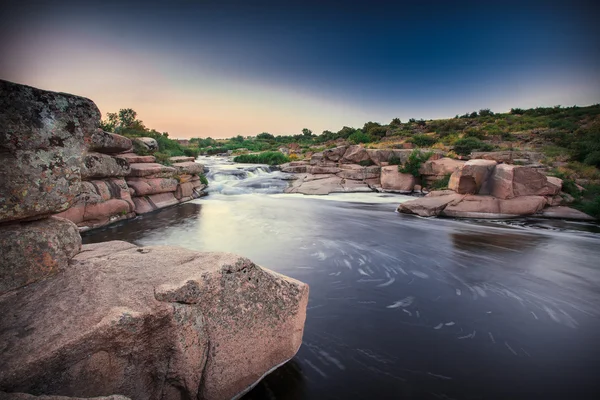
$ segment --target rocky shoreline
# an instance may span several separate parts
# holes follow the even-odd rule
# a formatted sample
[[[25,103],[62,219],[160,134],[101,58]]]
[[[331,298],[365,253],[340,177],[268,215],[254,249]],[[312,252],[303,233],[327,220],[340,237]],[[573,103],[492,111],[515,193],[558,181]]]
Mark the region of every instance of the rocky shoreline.
[[[108,399],[229,399],[243,394],[267,373],[293,357],[301,346],[309,291],[308,285],[260,267],[240,256],[223,253],[203,253],[170,246],[141,247],[118,241],[82,246],[80,232],[201,196],[203,187],[198,176],[204,166],[187,159],[173,159],[170,167],[155,163],[154,157],[131,153],[131,139],[99,130],[100,113],[91,99],[0,81],[0,168],[4,178],[0,182],[0,249],[4,257],[0,273],[0,399],[56,399],[101,397]]]
[[[467,161],[444,157],[441,151],[432,151],[430,158],[419,167],[420,180],[411,174],[399,172],[398,165],[406,164],[413,150],[407,149],[366,149],[359,145],[337,147],[313,154],[310,160],[296,161],[281,165],[281,170],[295,175],[295,179],[285,192],[313,195],[348,192],[386,192],[406,194],[425,193],[424,197],[402,203],[398,208],[399,212],[425,217],[440,216],[459,218],[479,218],[498,219],[528,216],[580,220],[596,220],[591,216],[567,206],[573,198],[562,191],[562,179],[544,175],[536,152],[483,152],[471,154],[475,158]],[[437,181],[449,175],[448,190],[423,191]],[[524,165],[513,165],[514,160]]]

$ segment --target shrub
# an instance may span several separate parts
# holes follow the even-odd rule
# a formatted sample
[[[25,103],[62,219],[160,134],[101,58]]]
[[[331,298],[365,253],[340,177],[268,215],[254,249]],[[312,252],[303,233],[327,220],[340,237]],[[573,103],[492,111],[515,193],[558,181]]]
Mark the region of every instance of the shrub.
[[[480,151],[489,151],[493,149],[493,146],[487,144],[476,138],[472,137],[468,137],[457,140],[454,144],[454,152],[460,155],[468,155],[472,152],[477,150]]]
[[[419,147],[429,147],[436,143],[437,139],[431,136],[420,134],[419,135],[415,135],[407,141],[414,144]]]
[[[363,143],[367,143],[371,141],[370,137],[364,133],[360,130],[357,130],[349,136],[348,139],[351,143],[356,144]]]
[[[265,152],[258,154],[248,154],[236,156],[233,160],[234,162],[243,163],[265,164],[272,165],[277,165],[289,162],[289,158],[280,152],[273,151],[271,152]]]
[[[156,162],[164,165],[168,166],[172,164],[169,159],[172,155],[168,152],[156,152],[152,155],[156,158]]]
[[[184,147],[183,150],[185,156],[197,158],[199,154],[199,150],[198,148]]]
[[[447,189],[451,175],[452,174],[448,174],[443,177],[435,181],[431,184],[430,189],[434,190],[438,190]]]
[[[416,149],[411,152],[406,163],[402,166],[398,166],[398,171],[402,173],[408,173],[416,177],[420,176],[419,170],[422,164],[428,160],[432,156],[433,152],[422,153],[420,150]]]
[[[402,164],[401,159],[395,156],[392,156],[388,161],[389,165],[400,165]]]
[[[489,109],[481,109],[479,112],[479,116],[482,117],[492,116],[495,114]]]
[[[207,177],[203,174],[200,174],[198,175],[202,184],[207,185],[208,185],[208,181]]]
[[[360,165],[364,167],[368,167],[369,166],[374,165],[374,162],[370,159],[366,159],[368,160],[363,160],[358,163]]]

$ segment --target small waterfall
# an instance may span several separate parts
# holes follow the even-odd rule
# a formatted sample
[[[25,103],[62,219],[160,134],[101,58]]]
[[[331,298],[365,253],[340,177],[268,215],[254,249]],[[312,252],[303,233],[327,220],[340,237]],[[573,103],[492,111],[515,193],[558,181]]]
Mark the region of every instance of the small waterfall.
[[[225,195],[234,195],[254,193],[271,194],[278,193],[282,193],[288,185],[290,174],[275,170],[266,165],[250,164],[243,164],[235,163],[228,158],[220,157],[199,157],[198,161],[206,166],[210,170],[206,175],[209,182],[208,193],[217,193]]]

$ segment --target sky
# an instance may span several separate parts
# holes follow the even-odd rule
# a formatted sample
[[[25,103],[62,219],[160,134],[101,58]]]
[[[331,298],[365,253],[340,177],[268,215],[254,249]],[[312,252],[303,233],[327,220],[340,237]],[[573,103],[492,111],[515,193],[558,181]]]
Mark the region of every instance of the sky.
[[[264,132],[275,134],[296,134],[306,127],[317,133],[340,130],[344,126],[361,127],[367,121],[386,123],[397,117],[402,120],[446,118],[484,108],[503,113],[514,107],[590,105],[600,101],[600,7],[592,1],[394,1],[342,2],[320,1],[174,0],[169,2],[96,0],[79,1],[19,0],[0,4],[0,78],[49,90],[78,94],[93,99],[104,116],[121,108],[133,108],[145,125],[176,138],[249,136]]]

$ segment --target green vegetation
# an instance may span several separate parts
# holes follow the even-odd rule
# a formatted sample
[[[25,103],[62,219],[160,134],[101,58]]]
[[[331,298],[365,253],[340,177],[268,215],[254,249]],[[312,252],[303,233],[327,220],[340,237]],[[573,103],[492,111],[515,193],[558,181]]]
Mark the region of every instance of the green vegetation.
[[[407,173],[412,175],[416,177],[420,177],[419,169],[421,168],[422,163],[426,162],[432,155],[432,152],[422,153],[420,150],[416,149],[411,152],[407,161],[403,166],[399,165],[397,170],[402,173]]]
[[[357,130],[352,134],[348,137],[349,142],[353,144],[368,143],[374,140],[368,135],[364,134],[361,130]]]
[[[199,174],[200,182],[205,185],[208,185],[208,181],[206,176],[203,174]]]
[[[418,147],[429,147],[436,143],[439,140],[434,137],[421,134],[417,134],[410,138],[408,141]]]
[[[127,137],[133,139],[135,153],[142,155],[149,154],[144,146],[134,140],[139,137],[149,137],[156,140],[160,151],[152,153],[156,158],[159,163],[169,165],[168,157],[179,156],[190,156],[197,157],[200,152],[198,148],[192,148],[183,146],[175,140],[169,139],[169,134],[166,132],[161,133],[154,130],[146,128],[142,121],[137,119],[137,113],[132,109],[122,109],[117,113],[107,113],[107,118],[101,122],[100,126],[104,131],[116,133]]]
[[[444,177],[437,180],[430,185],[429,189],[432,190],[440,190],[447,189],[451,175],[452,174],[448,174],[444,176]]]
[[[289,158],[280,152],[265,152],[258,154],[248,154],[236,156],[233,160],[234,162],[243,163],[268,164],[269,165],[277,165],[289,162]]]
[[[494,147],[482,141],[475,137],[464,137],[466,138],[458,139],[454,144],[453,149],[456,154],[463,155],[468,155],[474,151],[490,151]]]
[[[364,167],[366,167],[371,166],[376,164],[370,159],[368,159],[366,160],[360,161],[358,164]]]

